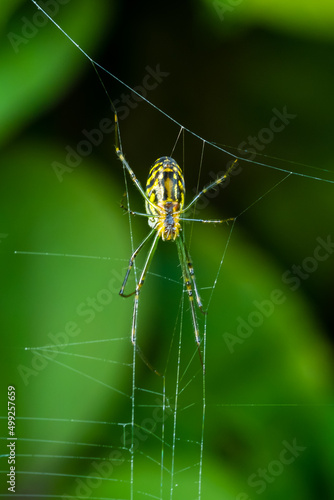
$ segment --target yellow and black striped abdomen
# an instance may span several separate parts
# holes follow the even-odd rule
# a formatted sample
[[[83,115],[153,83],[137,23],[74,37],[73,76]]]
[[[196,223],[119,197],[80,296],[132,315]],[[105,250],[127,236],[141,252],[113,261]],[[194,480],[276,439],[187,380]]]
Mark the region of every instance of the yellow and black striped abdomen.
[[[175,239],[178,235],[180,230],[179,215],[184,205],[185,191],[185,187],[183,175],[180,167],[171,157],[161,157],[155,161],[149,173],[146,185],[146,195],[150,202],[146,201],[145,204],[146,212],[154,217],[148,219],[150,226],[156,228],[163,240]]]

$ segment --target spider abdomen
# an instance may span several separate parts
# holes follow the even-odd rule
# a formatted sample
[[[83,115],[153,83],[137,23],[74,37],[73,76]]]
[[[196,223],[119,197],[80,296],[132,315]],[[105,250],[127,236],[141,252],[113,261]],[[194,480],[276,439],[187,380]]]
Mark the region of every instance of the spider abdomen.
[[[149,173],[146,185],[146,195],[150,202],[146,201],[145,206],[147,214],[152,215],[148,221],[149,225],[157,230],[163,240],[175,240],[179,234],[180,228],[179,216],[184,204],[185,190],[185,186],[182,171],[178,164],[171,157],[161,157],[155,161]]]

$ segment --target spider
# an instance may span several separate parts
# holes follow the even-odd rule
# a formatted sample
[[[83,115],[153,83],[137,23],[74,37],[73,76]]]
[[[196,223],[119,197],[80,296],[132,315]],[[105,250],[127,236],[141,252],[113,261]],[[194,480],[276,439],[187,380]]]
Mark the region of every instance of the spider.
[[[181,221],[208,223],[216,224],[234,220],[234,218],[222,220],[209,220],[186,218],[187,213],[206,192],[216,187],[227,179],[237,163],[236,158],[224,175],[207,185],[184,207],[185,195],[185,184],[182,170],[175,160],[167,156],[161,157],[156,160],[150,170],[147,181],[145,191],[124,156],[121,146],[119,133],[117,113],[114,108],[115,118],[116,154],[129,174],[132,181],[145,201],[146,213],[132,212],[121,204],[122,208],[134,215],[146,216],[151,230],[131,256],[122,286],[119,293],[123,297],[129,297],[135,294],[132,324],[131,342],[147,366],[153,371],[158,374],[143,354],[136,342],[137,320],[139,295],[160,239],[164,241],[172,241],[176,243],[184,284],[188,295],[195,338],[202,366],[204,370],[200,347],[200,336],[194,303],[194,295],[200,311],[205,314],[197,286],[192,261],[184,239]],[[143,247],[153,236],[153,241],[150,248],[136,288],[132,293],[126,294],[124,292],[135,258]]]

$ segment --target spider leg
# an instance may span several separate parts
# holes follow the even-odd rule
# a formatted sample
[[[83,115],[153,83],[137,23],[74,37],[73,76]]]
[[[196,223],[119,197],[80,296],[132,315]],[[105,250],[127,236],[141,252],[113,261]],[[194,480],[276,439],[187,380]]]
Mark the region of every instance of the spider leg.
[[[203,188],[192,200],[182,211],[184,213],[188,211],[192,206],[196,204],[200,197],[201,198],[208,191],[212,189],[225,181],[230,175],[232,171],[236,166],[238,161],[238,158],[236,158],[224,175],[220,177]],[[203,222],[207,222],[209,221],[205,221]]]
[[[152,217],[152,214],[142,213],[134,211],[131,210],[122,204],[121,203],[120,208],[121,208],[125,211],[123,212],[130,213],[132,215],[136,215],[145,217],[149,218]]]
[[[121,138],[119,128],[117,111],[115,106],[113,102],[110,98],[103,81],[100,76],[96,66],[93,61],[91,61],[93,65],[95,71],[108,97],[114,114],[114,118],[115,126],[114,128],[115,132],[115,147],[117,156],[121,160],[123,165],[127,170],[133,182],[139,191],[145,199],[151,204],[146,195],[145,192],[135,174],[126,160],[122,151]]]
[[[125,158],[122,150],[118,122],[118,117],[117,112],[115,107],[113,106],[114,113],[115,127],[115,145],[116,153],[119,159],[128,172],[132,181],[135,185],[147,203],[155,209],[155,204],[148,198],[141,184],[137,178],[134,172]]]
[[[134,261],[139,252],[145,244],[150,238],[153,234],[155,230],[153,229],[152,229],[145,239],[144,239],[138,247],[133,253],[129,261],[129,265],[119,294],[120,295],[124,297],[128,297],[134,294],[135,294],[137,289],[129,294],[124,294],[124,290],[129,276],[133,266]]]
[[[192,286],[192,281],[187,261],[185,246],[184,241],[181,236],[175,240],[177,244],[178,253],[183,276],[184,283],[185,285],[189,300],[194,329],[195,335],[195,339],[198,346],[200,343],[200,338],[198,324],[195,310],[194,305],[193,291]]]
[[[185,259],[186,264],[193,286],[198,307],[203,314],[208,314],[204,311],[200,296],[197,287],[194,270],[191,258],[186,244],[184,240],[184,237],[182,233],[180,233],[180,237],[182,240],[182,244],[184,249]]]
[[[217,224],[226,223],[231,221],[235,221],[236,219],[235,217],[219,220],[207,220],[201,219],[185,218],[181,217],[182,221],[189,222],[193,222],[208,223]]]
[[[149,369],[158,375],[161,376],[161,375],[152,365],[147,359],[138,345],[136,341],[137,323],[138,314],[139,296],[140,291],[144,283],[147,272],[153,258],[159,239],[159,235],[157,232],[152,244],[147,258],[137,286],[135,292],[132,326],[131,341],[136,351]],[[154,230],[150,233],[151,235]]]
[[[144,283],[147,272],[153,258],[158,242],[159,238],[159,234],[157,231],[154,239],[150,249],[143,269],[138,283],[136,287],[135,291],[129,294],[124,294],[124,290],[135,259],[140,250],[153,234],[156,229],[152,229],[152,230],[133,253],[130,259],[128,268],[119,294],[126,298],[134,294],[135,294],[133,314],[132,325],[131,341],[134,346],[136,351],[150,370],[160,376],[161,375],[151,364],[147,359],[140,348],[136,342],[137,320],[138,315],[139,295],[140,291]]]
[[[147,272],[153,258],[159,239],[159,235],[156,231],[156,234],[150,249],[143,269],[139,280],[134,293],[135,294],[134,305],[133,319],[131,340],[134,345],[136,339],[137,319],[138,312],[139,294],[142,287],[144,283]],[[149,235],[150,237],[155,230],[154,228]],[[148,239],[146,238],[145,242]]]
[[[189,254],[187,249],[182,235],[180,235],[176,240],[180,263],[182,270],[183,278],[184,282],[187,292],[189,300],[192,319],[194,329],[195,339],[197,346],[200,359],[203,370],[205,370],[203,363],[200,347],[200,337],[198,323],[195,310],[194,303],[192,284],[194,289],[197,303],[201,311],[204,313],[202,304],[197,289],[193,267],[190,258]]]
[[[199,346],[200,342],[199,330],[198,325],[194,303],[193,289],[192,288],[191,283],[194,283],[195,274],[191,274],[189,267],[193,270],[192,263],[188,264],[187,254],[183,238],[181,236],[175,240],[176,242],[180,262],[182,270],[183,280],[187,291],[194,328],[196,344]],[[200,309],[203,309],[197,290],[197,287],[194,286],[197,303],[199,303]]]

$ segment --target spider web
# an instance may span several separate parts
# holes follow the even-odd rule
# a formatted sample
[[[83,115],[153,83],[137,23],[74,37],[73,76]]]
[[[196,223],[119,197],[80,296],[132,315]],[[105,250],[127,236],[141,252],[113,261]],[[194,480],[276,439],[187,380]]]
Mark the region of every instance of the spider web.
[[[44,233],[45,240],[33,239],[32,250],[15,247],[15,265],[23,272],[20,301],[28,302],[21,309],[29,320],[25,327],[26,339],[14,348],[7,337],[9,366],[1,396],[6,401],[7,385],[16,386],[17,408],[16,455],[17,459],[16,492],[9,495],[5,484],[0,492],[1,497],[122,499],[133,498],[246,498],[264,485],[272,488],[269,498],[278,498],[282,476],[288,488],[292,477],[303,478],[300,462],[314,443],[298,433],[298,425],[280,429],[269,454],[253,455],[249,468],[243,461],[253,440],[244,420],[251,420],[253,432],[263,420],[269,428],[278,424],[274,413],[289,408],[297,422],[305,415],[305,405],[311,407],[313,419],[326,425],[330,416],[330,392],[316,380],[309,395],[302,389],[305,378],[297,370],[294,390],[287,397],[266,362],[266,329],[257,344],[254,339],[263,326],[269,331],[281,333],[277,316],[283,310],[283,324],[294,324],[296,318],[275,290],[284,291],[287,302],[297,274],[290,273],[284,278],[292,283],[288,292],[282,283],[283,272],[273,272],[259,250],[251,249],[272,279],[254,289],[251,285],[254,275],[249,269],[258,260],[247,252],[242,225],[250,210],[263,210],[268,199],[273,203],[296,186],[299,190],[308,183],[326,185],[331,194],[333,189],[333,174],[323,169],[314,170],[305,166],[262,156],[254,160],[243,156],[240,162],[252,165],[254,175],[269,175],[267,182],[245,199],[243,206],[234,214],[236,221],[225,226],[185,225],[185,231],[207,315],[199,318],[206,374],[202,370],[194,340],[186,293],[182,286],[175,247],[160,244],[140,299],[137,340],[150,362],[162,373],[160,377],[149,371],[129,342],[133,303],[117,297],[130,254],[145,234],[147,221],[125,216],[110,222],[111,199],[118,201],[120,192],[103,177],[98,181],[85,172],[79,186],[89,198],[88,184],[98,191],[106,216],[97,220],[96,200],[89,202],[84,214],[95,221],[88,228],[92,232],[82,245],[87,251],[72,251],[70,227],[74,227],[72,216],[67,227],[65,213],[59,218],[66,235],[58,247],[48,247],[50,235]],[[208,181],[205,173],[216,158],[224,168],[240,152],[209,142],[183,127],[184,143],[177,141],[175,154],[179,157],[185,154],[185,180],[190,172],[186,151],[197,146],[198,165],[195,178],[199,188]],[[313,359],[309,352],[314,346],[309,338],[307,323],[316,321],[306,314],[302,303],[298,320],[302,323],[306,337],[304,347],[306,361],[299,370],[308,378],[324,363],[326,346],[320,341]],[[330,247],[325,234],[316,234],[316,239],[307,251],[299,254],[310,274],[316,248],[320,247],[318,267],[330,263]],[[3,446],[1,474],[5,483],[8,471],[7,434],[7,413],[4,406],[2,440]],[[134,188],[125,175],[125,190],[130,209],[141,203]],[[248,397],[247,387],[240,388],[233,379],[242,365],[244,369],[243,382],[259,388]],[[154,110],[171,125],[171,137],[177,138],[181,126],[160,110]],[[295,449],[294,461],[290,466],[277,459],[284,449]],[[265,372],[276,390],[273,397],[258,383]],[[74,179],[64,197],[74,197],[73,207],[84,200],[72,186],[78,181]],[[228,183],[236,195],[246,171]],[[139,255],[129,287],[137,281],[143,261]],[[210,211],[211,198],[205,198],[206,206],[197,206],[196,217]],[[258,467],[268,466],[270,481],[266,481],[258,473]],[[203,256],[196,243],[203,238],[206,242],[207,254]],[[125,155],[131,148],[120,124]],[[128,221],[127,240],[117,239]],[[270,339],[269,346],[280,354],[281,345]],[[24,308],[39,310],[38,322]],[[30,299],[29,292],[32,282],[38,291]],[[74,295],[72,303],[64,304],[62,297]],[[257,486],[246,480],[256,472]],[[61,320],[56,319],[58,303],[62,305]],[[38,181],[46,187],[49,181],[46,175]],[[106,230],[105,242],[100,238],[101,226]],[[234,277],[245,274],[245,279],[237,284]],[[301,348],[297,335],[291,346]],[[221,373],[217,374],[220,362],[225,364]],[[115,245],[114,257],[106,257]],[[240,295],[249,297],[246,306]],[[14,296],[9,292],[7,307]],[[100,67],[105,78],[109,71]],[[213,192],[225,196],[225,190]],[[212,389],[221,383],[220,391]],[[258,363],[260,375],[255,373]]]

